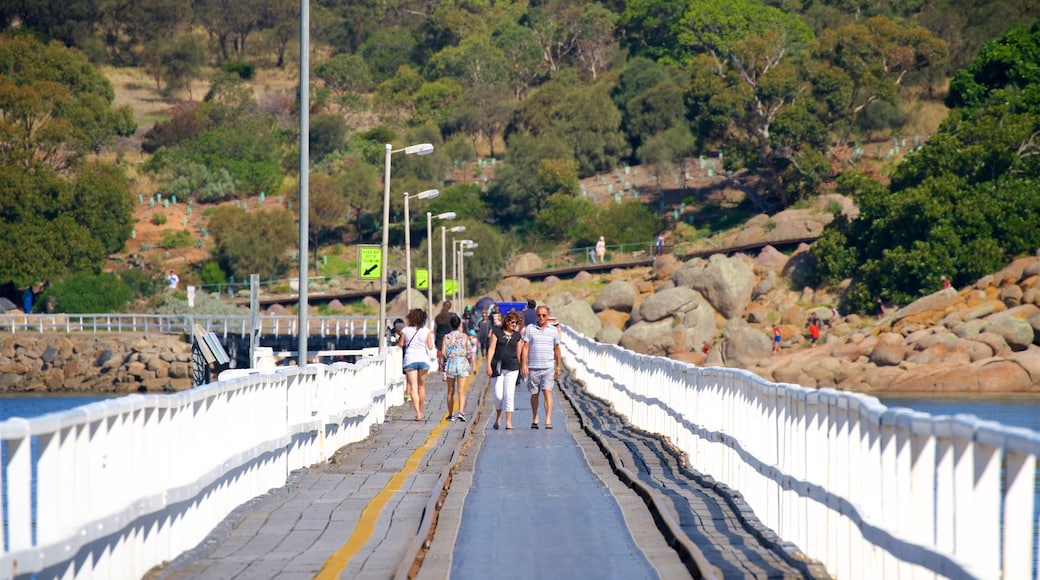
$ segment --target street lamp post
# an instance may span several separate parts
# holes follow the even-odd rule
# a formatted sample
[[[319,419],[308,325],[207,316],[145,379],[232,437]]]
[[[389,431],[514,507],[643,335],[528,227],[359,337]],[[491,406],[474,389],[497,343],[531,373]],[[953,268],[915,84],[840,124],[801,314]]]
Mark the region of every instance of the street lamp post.
[[[432,285],[432,219],[435,218],[445,220],[453,220],[456,216],[455,212],[446,212],[435,216],[427,212],[427,270],[427,283],[428,313],[432,319],[433,308]]]
[[[465,274],[464,257],[470,257],[474,255],[473,252],[465,251],[460,251],[459,257],[460,271],[460,286],[459,299],[461,303],[465,304]]]
[[[409,154],[425,155],[433,152],[433,144],[426,143],[408,146],[401,149],[394,150],[391,144],[385,143],[384,189],[381,254],[380,283],[380,309],[378,327],[379,353],[386,353],[386,305],[387,283],[388,233],[389,228],[390,198],[391,158],[394,152],[403,152]]]
[[[442,248],[441,246],[442,254],[442,302],[446,300],[446,233],[448,231],[455,233],[456,232],[461,232],[465,231],[465,226],[456,226],[449,229],[444,226],[441,227],[442,237]]]
[[[410,229],[409,198],[422,199],[432,199],[439,196],[439,190],[435,189],[430,189],[413,195],[406,192],[404,194],[404,211],[406,272],[406,286],[405,290],[406,298],[406,307],[409,312],[411,309],[411,260]]]
[[[307,365],[309,331],[307,283],[308,277],[309,237],[309,141],[310,129],[309,110],[310,98],[309,87],[310,65],[310,40],[309,36],[310,24],[310,13],[309,0],[301,0],[300,9],[299,102],[304,104],[300,109],[299,134],[299,223],[299,260],[298,277],[299,281],[298,314],[298,349],[297,364],[301,368]]]
[[[462,278],[461,271],[459,267],[461,260],[460,255],[464,248],[469,244],[476,244],[471,240],[467,239],[457,240],[453,238],[453,271],[453,278],[458,282],[458,292],[457,292],[459,300],[463,299],[461,291],[462,287]],[[456,250],[456,244],[458,244],[458,248]]]
[[[464,240],[460,242],[459,267],[460,301],[465,303],[466,296],[465,277],[464,257],[469,257],[473,255],[473,252],[465,252],[468,250],[477,248],[479,244],[471,240]]]

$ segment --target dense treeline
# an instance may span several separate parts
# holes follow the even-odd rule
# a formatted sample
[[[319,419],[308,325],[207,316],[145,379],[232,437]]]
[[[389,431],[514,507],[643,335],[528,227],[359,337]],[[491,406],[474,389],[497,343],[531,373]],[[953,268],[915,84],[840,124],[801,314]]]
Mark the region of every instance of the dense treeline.
[[[895,176],[887,186],[858,174],[848,173],[840,178],[843,190],[857,197],[862,214],[853,222],[838,221],[826,230],[824,237],[812,248],[820,281],[835,282],[851,276],[856,280],[849,294],[849,306],[866,310],[878,297],[901,304],[939,289],[944,276],[955,285],[971,284],[980,277],[1000,268],[1013,258],[1040,250],[1040,108],[1040,19],[1030,27],[1016,26],[984,46],[977,59],[956,75],[947,99],[954,108],[935,136],[898,166]]]
[[[313,60],[310,146],[312,165],[312,249],[334,240],[370,241],[377,235],[383,143],[435,143],[434,156],[399,156],[393,164],[395,192],[425,190],[479,153],[505,159],[490,182],[482,186],[451,186],[420,211],[455,211],[470,230],[484,231],[470,288],[493,281],[514,244],[545,238],[586,244],[602,233],[615,242],[647,239],[664,224],[646,208],[596,206],[581,195],[578,179],[628,163],[641,163],[659,173],[701,153],[722,153],[728,170],[746,169],[751,200],[760,211],[776,210],[817,194],[851,167],[833,151],[877,132],[899,132],[909,98],[942,98],[946,79],[973,59],[979,46],[1012,21],[1032,21],[1040,12],[1035,1],[978,3],[966,9],[950,0],[918,1],[633,0],[627,3],[556,0],[525,2],[423,2],[315,0],[312,5]],[[299,3],[294,0],[226,1],[0,0],[0,23],[75,47],[96,64],[144,67],[161,93],[187,101],[146,135],[144,149],[152,155],[145,168],[157,176],[164,191],[202,202],[291,190],[298,150],[295,94],[272,92],[258,101],[248,84],[258,67],[295,67]],[[263,247],[272,276],[289,268],[293,240],[284,225],[293,208],[287,204],[285,216],[268,216],[265,245],[252,247],[243,236],[256,226],[233,225],[234,211],[213,216],[218,248],[207,270],[244,277]],[[32,148],[73,160],[84,142],[99,150],[111,135],[133,129],[125,114],[113,110],[91,135],[55,132]],[[100,250],[83,257],[62,257],[62,268],[11,265],[0,281],[21,286],[77,270],[100,270]],[[953,86],[973,104],[987,96],[958,75]],[[904,169],[892,186],[912,189],[911,169]],[[194,95],[191,86],[202,79],[211,87],[205,95]],[[60,179],[73,184],[80,170],[70,165]],[[117,246],[127,239],[125,227],[104,243]],[[845,187],[851,192],[874,191],[882,186]],[[400,217],[402,200],[394,194],[394,213]],[[908,163],[926,163],[924,151]]]

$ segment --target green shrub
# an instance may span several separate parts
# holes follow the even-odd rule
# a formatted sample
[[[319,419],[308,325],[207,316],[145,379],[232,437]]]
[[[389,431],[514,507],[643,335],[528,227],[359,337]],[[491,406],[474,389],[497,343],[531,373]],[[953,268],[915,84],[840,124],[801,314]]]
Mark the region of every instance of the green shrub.
[[[190,247],[193,243],[193,238],[190,232],[186,230],[180,230],[175,232],[169,231],[163,232],[163,236],[159,246],[164,249],[171,249],[185,247]]]
[[[154,225],[158,226],[163,225],[167,222],[167,218],[163,212],[153,212],[150,221]]]
[[[236,75],[243,80],[250,80],[254,78],[256,70],[256,64],[245,61],[238,60],[225,63],[221,69],[226,72]]]
[[[131,268],[121,272],[119,276],[130,289],[134,297],[149,296],[156,294],[160,287],[161,281],[161,273],[157,272],[152,272],[138,268]]]
[[[203,267],[200,274],[203,285],[208,286],[215,286],[227,284],[227,275],[220,267],[218,263],[214,262],[208,262]]]
[[[52,295],[56,301],[55,312],[84,314],[118,312],[129,302],[132,296],[131,288],[121,279],[110,273],[96,275],[89,273],[77,273],[50,286],[39,299],[44,304]]]

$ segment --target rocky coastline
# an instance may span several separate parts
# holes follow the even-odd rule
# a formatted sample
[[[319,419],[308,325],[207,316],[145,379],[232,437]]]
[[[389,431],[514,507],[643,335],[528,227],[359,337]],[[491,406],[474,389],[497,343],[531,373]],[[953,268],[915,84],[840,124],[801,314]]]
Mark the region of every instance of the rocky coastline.
[[[191,346],[182,336],[134,333],[45,333],[0,334],[0,394],[50,393],[95,393],[170,392],[190,388],[192,383]]]
[[[504,278],[488,296],[501,301],[526,301],[529,297],[549,306],[559,320],[589,337],[645,354],[664,356],[698,365],[724,366],[751,370],[769,381],[887,395],[1040,395],[1040,255],[1021,258],[967,287],[942,289],[902,307],[890,305],[884,317],[832,314],[849,283],[833,288],[814,289],[800,284],[812,263],[805,244],[788,255],[768,245],[756,254],[717,255],[683,261],[670,254],[659,256],[650,267],[619,269],[598,276],[583,271],[570,280],[549,277],[536,283],[521,277]],[[191,386],[190,345],[180,336],[122,333],[21,334],[0,334],[0,394],[26,392],[80,392],[113,393],[183,390]],[[800,232],[819,233],[837,208],[851,217],[857,209],[842,196],[826,196],[812,209],[788,210],[772,216],[752,218],[739,232],[730,233],[742,242],[790,239]],[[510,267],[511,271],[539,271],[543,266],[535,254],[521,254]],[[824,322],[819,342],[811,345],[805,323],[812,314]],[[406,301],[402,293],[386,307],[390,316],[404,315]],[[772,326],[780,328],[782,351],[773,354]],[[412,302],[426,300],[416,290]]]
[[[694,364],[743,368],[774,382],[886,395],[1040,395],[1040,257],[1023,258],[965,288],[939,290],[908,305],[889,309],[882,318],[840,314],[831,326],[832,310],[845,286],[830,290],[792,289],[809,257],[805,246],[788,256],[768,247],[757,255],[716,256],[682,262],[669,255],[659,257],[651,268],[610,272],[599,290],[593,275],[581,272],[573,282],[550,278],[536,284],[521,278],[505,279],[491,296],[502,301],[534,298],[549,305],[560,321],[601,342],[612,343],[642,353],[669,357]],[[824,322],[821,339],[815,347],[809,342],[806,321],[812,313]],[[782,352],[772,353],[772,326],[780,327]]]

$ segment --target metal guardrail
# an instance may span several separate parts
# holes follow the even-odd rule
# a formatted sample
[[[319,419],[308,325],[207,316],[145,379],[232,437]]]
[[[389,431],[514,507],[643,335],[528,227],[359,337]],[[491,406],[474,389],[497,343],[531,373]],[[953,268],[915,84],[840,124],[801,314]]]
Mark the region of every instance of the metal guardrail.
[[[84,332],[122,332],[176,334],[190,334],[196,323],[208,331],[224,336],[236,334],[250,336],[250,318],[249,314],[237,315],[168,315],[146,314],[2,314],[0,318],[0,332],[16,333],[23,332],[56,332],[61,333]],[[378,335],[378,316],[317,316],[308,318],[309,334],[325,337],[358,336]],[[297,316],[276,316],[266,315],[259,317],[256,330],[263,335],[276,335],[299,336],[299,321]]]

